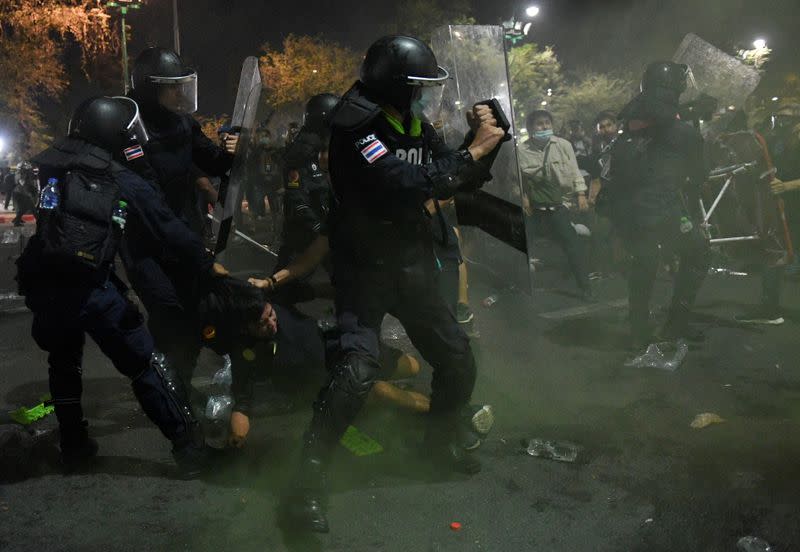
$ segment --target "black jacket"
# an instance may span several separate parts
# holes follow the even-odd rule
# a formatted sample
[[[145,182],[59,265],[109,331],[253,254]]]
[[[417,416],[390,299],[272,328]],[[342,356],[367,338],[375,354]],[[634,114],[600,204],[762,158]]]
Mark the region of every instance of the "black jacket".
[[[430,218],[422,204],[432,196],[440,181],[453,180],[477,186],[486,178],[487,170],[481,170],[465,150],[453,151],[444,144],[431,125],[410,121],[402,122],[394,120],[366,95],[358,81],[345,96],[333,116],[333,126],[330,147],[330,174],[335,199],[330,232],[335,264],[409,266],[420,262],[434,265]]]

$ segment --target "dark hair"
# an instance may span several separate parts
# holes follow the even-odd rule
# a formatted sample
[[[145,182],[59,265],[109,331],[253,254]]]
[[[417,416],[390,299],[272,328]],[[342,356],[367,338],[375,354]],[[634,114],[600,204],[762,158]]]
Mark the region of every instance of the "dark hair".
[[[526,118],[526,127],[528,127],[530,134],[530,129],[533,125],[536,120],[542,118],[548,119],[552,124],[553,118],[550,112],[546,110],[537,109],[532,111]]]
[[[259,321],[265,305],[269,301],[264,291],[245,282],[231,277],[216,278],[212,283],[210,290],[204,299],[202,306],[204,317],[208,323],[228,332],[245,333],[247,325]]]
[[[605,120],[610,120],[616,123],[617,119],[617,114],[609,110],[605,110],[600,112],[594,119],[594,125],[596,126],[601,122]]]

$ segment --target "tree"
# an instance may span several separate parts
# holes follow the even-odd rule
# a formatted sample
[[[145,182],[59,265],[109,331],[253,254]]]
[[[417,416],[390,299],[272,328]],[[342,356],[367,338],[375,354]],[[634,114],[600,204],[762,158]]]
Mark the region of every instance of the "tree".
[[[67,53],[75,46],[79,46],[81,67],[88,78],[87,67],[99,57],[112,55],[118,51],[119,41],[111,26],[110,16],[101,9],[97,0],[0,0],[0,73],[3,77],[0,83],[0,120],[5,127],[10,128],[23,154],[40,149],[48,143],[47,128],[39,107],[41,100],[47,99],[57,101],[70,83],[68,71],[64,61]]]
[[[230,118],[226,113],[218,116],[213,115],[211,116],[203,116],[195,115],[195,117],[200,124],[203,132],[208,138],[216,143],[219,140],[218,131],[222,126],[229,122]]]
[[[307,99],[316,94],[329,92],[343,94],[357,78],[360,61],[360,56],[346,47],[316,37],[288,35],[284,41],[282,50],[276,50],[264,45],[264,53],[260,58],[260,67],[267,94],[267,101],[275,108],[304,103]]]
[[[551,111],[558,122],[559,126],[573,119],[587,123],[592,122],[601,111],[609,110],[616,113],[637,93],[636,82],[630,75],[618,75],[602,73],[584,73],[577,80],[567,83],[558,94],[554,94]]]
[[[561,65],[553,49],[549,46],[541,50],[535,43],[529,43],[517,47],[511,48],[508,53],[508,60],[509,78],[513,93],[514,110],[517,117],[517,126],[523,129],[525,115],[532,110],[544,108],[543,102],[551,103],[552,97],[547,95],[549,88],[555,96],[562,90],[564,83],[564,78],[561,71]]]
[[[553,49],[549,46],[541,50],[537,45],[530,43],[510,50],[508,56],[509,73],[513,94],[515,114],[518,128],[525,128],[525,115],[534,109],[546,109],[552,113],[559,127],[574,118],[588,124],[600,112],[605,110],[618,111],[632,98],[636,91],[635,81],[630,75],[624,74],[597,73],[582,71],[571,77],[564,75],[561,65]]]

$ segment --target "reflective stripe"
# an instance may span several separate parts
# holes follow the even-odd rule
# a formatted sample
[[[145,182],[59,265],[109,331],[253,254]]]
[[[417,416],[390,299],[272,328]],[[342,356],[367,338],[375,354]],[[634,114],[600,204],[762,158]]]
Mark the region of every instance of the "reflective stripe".
[[[405,135],[406,133],[403,125],[401,121],[383,109],[384,116],[394,130],[400,134]],[[410,123],[409,136],[413,137],[417,137],[421,136],[422,130],[422,123],[420,119],[416,118],[412,118]]]

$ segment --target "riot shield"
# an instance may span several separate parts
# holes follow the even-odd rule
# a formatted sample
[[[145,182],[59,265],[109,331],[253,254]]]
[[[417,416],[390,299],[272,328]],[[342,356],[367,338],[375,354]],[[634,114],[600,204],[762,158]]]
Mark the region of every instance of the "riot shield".
[[[519,231],[522,219],[521,200],[521,177],[514,138],[502,146],[492,168],[493,180],[485,184],[482,194],[475,195],[471,204],[463,203],[460,209],[458,196],[456,203],[462,237],[462,254],[466,260],[487,270],[505,284],[515,286],[528,292],[531,288],[532,266]],[[445,86],[441,121],[436,125],[448,146],[455,148],[460,146],[468,129],[465,112],[478,102],[493,98],[498,100],[512,125],[511,134],[516,136],[507,65],[503,31],[501,26],[479,26],[451,25],[436,29],[432,39],[432,47],[439,63],[449,71],[452,78]],[[481,197],[486,211],[494,213],[490,218],[479,215]],[[515,228],[498,228],[507,223]]]
[[[251,56],[246,58],[243,64],[231,125],[235,129],[239,131],[239,139],[233,163],[229,176],[223,180],[219,193],[219,200],[213,211],[214,230],[217,240],[214,253],[218,255],[226,249],[236,211],[241,209],[240,199],[248,174],[248,167],[253,161],[255,141],[254,129],[262,88],[262,84],[257,57]]]
[[[690,86],[682,98],[684,102],[693,100],[703,93],[716,98],[721,106],[733,106],[743,108],[748,97],[758,86],[761,76],[756,69],[743,63],[737,58],[726,53],[694,34],[689,33],[684,38],[673,57],[673,62],[687,64],[691,69],[694,80],[694,86]]]

